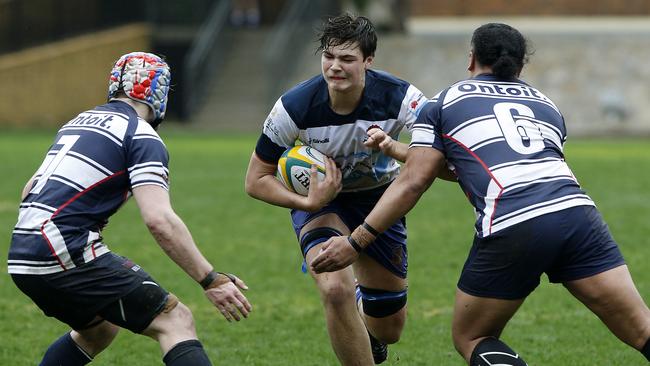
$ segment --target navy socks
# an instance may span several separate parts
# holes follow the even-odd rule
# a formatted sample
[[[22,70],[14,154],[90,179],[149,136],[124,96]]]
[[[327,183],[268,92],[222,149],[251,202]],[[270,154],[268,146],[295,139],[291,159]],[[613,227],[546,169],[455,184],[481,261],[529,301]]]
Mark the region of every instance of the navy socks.
[[[51,344],[47,350],[39,366],[58,366],[62,365],[69,366],[80,366],[88,364],[92,361],[92,357],[80,348],[73,340],[69,332],[61,337]]]
[[[212,365],[203,348],[201,343],[197,340],[188,340],[176,344],[172,349],[167,352],[163,358],[163,361],[166,366],[210,366]]]

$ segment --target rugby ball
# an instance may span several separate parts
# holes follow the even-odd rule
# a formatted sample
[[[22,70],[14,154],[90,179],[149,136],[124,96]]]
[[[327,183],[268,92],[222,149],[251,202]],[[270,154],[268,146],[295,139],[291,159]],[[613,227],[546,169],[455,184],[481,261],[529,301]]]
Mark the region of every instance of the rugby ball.
[[[280,157],[277,168],[278,177],[285,186],[291,191],[304,196],[308,195],[310,180],[310,172],[312,164],[316,165],[318,170],[318,179],[323,180],[325,176],[325,155],[319,151],[311,147],[303,145],[299,145],[287,149]]]

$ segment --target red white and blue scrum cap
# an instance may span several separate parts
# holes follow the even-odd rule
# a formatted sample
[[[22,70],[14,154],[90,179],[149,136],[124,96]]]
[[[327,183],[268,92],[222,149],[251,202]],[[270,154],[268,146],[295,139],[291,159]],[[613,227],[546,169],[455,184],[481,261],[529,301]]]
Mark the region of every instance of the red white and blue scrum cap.
[[[132,100],[146,104],[151,108],[154,114],[154,125],[160,123],[165,116],[171,79],[170,69],[167,63],[160,57],[152,53],[138,52],[133,52],[121,56],[115,63],[110,73],[108,97],[109,101],[117,96],[118,92],[122,91]]]

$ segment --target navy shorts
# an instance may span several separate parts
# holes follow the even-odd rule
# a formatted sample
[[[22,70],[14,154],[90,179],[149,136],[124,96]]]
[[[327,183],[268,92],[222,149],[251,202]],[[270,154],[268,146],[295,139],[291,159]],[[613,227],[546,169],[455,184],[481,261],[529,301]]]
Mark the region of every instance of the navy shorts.
[[[551,283],[560,283],[589,277],[619,266],[625,264],[622,254],[597,209],[592,206],[579,206],[539,216],[499,231],[485,238],[476,237],[459,279],[458,288],[473,296],[507,299],[521,299],[530,294],[539,284],[542,273],[546,273]]]
[[[47,275],[32,275],[12,274],[12,278],[19,289],[31,298],[34,302],[47,316],[54,317],[75,329],[80,330],[88,327],[97,316],[136,333],[142,332],[163,309],[169,294],[161,287],[140,267],[126,258],[109,252],[85,264],[70,270]]]
[[[302,228],[314,218],[330,213],[336,214],[351,231],[362,224],[387,187],[387,186],[360,192],[341,192],[334,200],[317,212],[310,213],[305,211],[295,210],[291,211],[293,227],[299,241]],[[401,218],[387,230],[378,236],[374,243],[373,243],[363,251],[392,273],[401,278],[407,278],[407,235],[405,218]]]

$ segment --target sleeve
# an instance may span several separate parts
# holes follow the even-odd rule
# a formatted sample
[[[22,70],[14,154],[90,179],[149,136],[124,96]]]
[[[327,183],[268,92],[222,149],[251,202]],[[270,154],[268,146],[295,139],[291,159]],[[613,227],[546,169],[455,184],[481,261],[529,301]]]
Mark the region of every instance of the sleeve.
[[[289,147],[294,146],[295,142],[299,136],[299,129],[285,108],[282,102],[282,97],[275,104],[272,110],[266,119],[264,124],[262,133],[257,143],[255,150],[256,154],[263,160],[270,163],[274,163],[278,161],[282,153]]]
[[[440,124],[441,110],[440,93],[426,103],[426,104],[421,110],[412,128],[412,132],[411,141],[408,147],[432,147],[441,151],[444,153],[444,146],[442,142],[442,137]]]
[[[398,119],[403,122],[405,127],[409,130],[412,130],[413,125],[415,122],[422,109],[429,101],[423,93],[419,89],[412,85],[409,85],[403,99],[399,114]]]
[[[168,168],[169,156],[165,145],[153,128],[146,121],[139,121],[138,125],[127,149],[127,170],[129,175],[130,185],[131,189],[144,185],[157,185],[169,191],[169,172]]]

